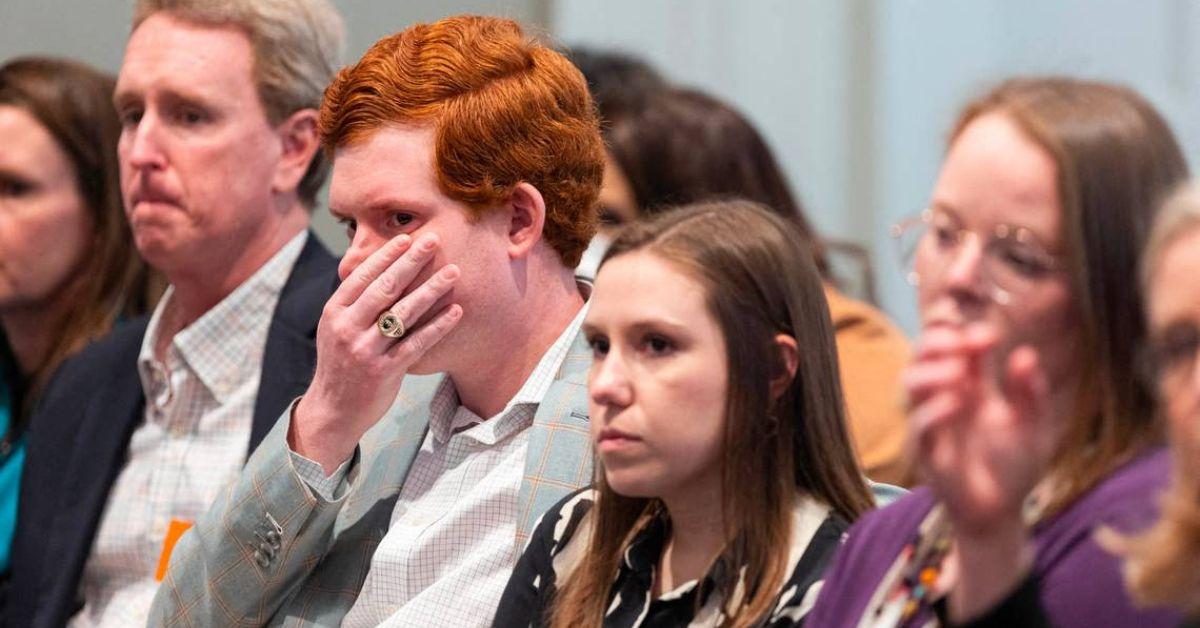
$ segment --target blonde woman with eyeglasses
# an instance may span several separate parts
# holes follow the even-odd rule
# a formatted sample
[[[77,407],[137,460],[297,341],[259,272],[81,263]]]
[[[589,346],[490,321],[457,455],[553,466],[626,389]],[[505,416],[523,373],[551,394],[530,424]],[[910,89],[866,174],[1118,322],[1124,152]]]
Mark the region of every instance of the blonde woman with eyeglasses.
[[[909,273],[917,288],[922,331],[905,378],[914,455],[925,488],[863,519],[851,529],[807,623],[811,626],[937,626],[941,625],[1174,626],[1179,618],[1172,613],[1135,607],[1122,586],[1119,560],[1096,542],[1097,529],[1139,530],[1152,521],[1170,466],[1153,413],[1151,391],[1137,375],[1136,357],[1145,329],[1136,267],[1140,248],[1160,198],[1188,174],[1184,159],[1166,123],[1143,98],[1128,89],[1096,82],[1049,78],[1009,80],[967,106],[957,121],[927,210],[895,230],[911,261]]]
[[[1110,546],[1125,557],[1125,576],[1133,598],[1141,603],[1168,605],[1181,610],[1190,618],[1187,626],[1200,626],[1200,367],[1200,275],[1200,187],[1193,183],[1172,197],[1152,231],[1145,255],[1142,278],[1147,297],[1147,322],[1150,334],[1141,362],[1147,381],[1158,394],[1160,415],[1166,419],[1170,440],[1174,475],[1172,485],[1164,501],[1162,518],[1147,533],[1130,538],[1107,534]]]

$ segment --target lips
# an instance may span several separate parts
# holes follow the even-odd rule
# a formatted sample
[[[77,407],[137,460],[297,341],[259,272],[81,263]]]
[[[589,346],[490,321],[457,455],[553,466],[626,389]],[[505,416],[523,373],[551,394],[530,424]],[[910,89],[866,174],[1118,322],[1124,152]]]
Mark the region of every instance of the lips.
[[[163,190],[159,187],[157,179],[143,173],[135,176],[134,180],[129,182],[133,184],[129,196],[129,207],[134,208],[141,204],[154,204],[177,205],[179,200],[176,195]]]
[[[176,204],[176,199],[169,195],[155,190],[137,190],[131,197],[130,205],[135,207],[141,204]]]
[[[609,427],[602,430],[598,436],[597,441],[597,449],[602,453],[606,453],[620,450],[640,442],[642,439],[636,436],[618,429]]]

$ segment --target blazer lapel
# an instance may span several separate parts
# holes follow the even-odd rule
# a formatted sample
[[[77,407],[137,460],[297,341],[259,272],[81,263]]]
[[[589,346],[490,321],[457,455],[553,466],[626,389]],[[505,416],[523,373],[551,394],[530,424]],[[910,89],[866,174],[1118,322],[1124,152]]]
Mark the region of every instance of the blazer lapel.
[[[121,361],[122,369],[111,380],[108,386],[98,387],[99,392],[88,404],[79,424],[84,427],[76,438],[64,484],[59,492],[60,497],[57,512],[52,521],[42,572],[49,599],[64,601],[47,605],[48,609],[70,609],[97,533],[97,529],[111,489],[124,465],[129,442],[133,432],[143,419],[144,399],[136,368],[137,346],[133,346],[128,358]],[[57,573],[71,574],[66,578],[48,576]],[[61,618],[64,623],[70,616]]]
[[[269,330],[263,357],[263,364],[255,406],[247,456],[256,448],[291,402],[306,390],[311,380],[316,360],[315,333],[323,307],[337,285],[336,269],[337,261],[310,232],[308,238],[281,293]]]
[[[369,510],[378,509],[381,501],[386,502],[387,517],[375,526],[380,528],[380,538],[390,522],[391,509],[424,440],[430,417],[430,404],[444,376],[438,374],[425,376],[407,375],[399,394],[385,417],[363,437],[360,447],[360,474],[354,481],[355,486],[339,516],[339,524],[352,525],[364,518]]]
[[[546,396],[539,405],[530,432],[523,478],[518,497],[517,542],[519,548],[523,547],[542,513],[571,492],[592,482],[592,446],[589,428],[587,393],[587,372],[591,364],[591,352],[581,332],[573,341],[572,346]]]

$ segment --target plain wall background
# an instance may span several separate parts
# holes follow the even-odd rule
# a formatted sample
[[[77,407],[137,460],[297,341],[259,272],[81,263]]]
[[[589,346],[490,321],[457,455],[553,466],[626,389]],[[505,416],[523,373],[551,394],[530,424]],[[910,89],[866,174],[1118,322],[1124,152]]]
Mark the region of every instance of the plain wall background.
[[[410,23],[462,12],[496,13],[522,20],[564,42],[619,48],[645,57],[674,81],[704,88],[735,104],[765,133],[817,227],[827,235],[859,242],[873,251],[879,302],[911,332],[917,327],[911,292],[896,267],[887,227],[923,206],[937,174],[945,136],[956,110],[965,100],[1007,75],[1023,73],[1064,73],[1123,82],[1140,90],[1166,114],[1194,166],[1200,162],[1200,43],[1200,4],[1189,0],[792,0],[340,0],[348,31],[347,62],[356,58],[376,39]],[[74,56],[115,72],[120,62],[130,11],[128,1],[0,0],[0,60],[28,52]],[[341,251],[345,238],[319,208],[316,223],[321,237]]]

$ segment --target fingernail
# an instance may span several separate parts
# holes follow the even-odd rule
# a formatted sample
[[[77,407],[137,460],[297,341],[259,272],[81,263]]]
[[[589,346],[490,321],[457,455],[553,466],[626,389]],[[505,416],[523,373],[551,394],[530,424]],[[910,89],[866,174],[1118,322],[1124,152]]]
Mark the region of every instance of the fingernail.
[[[423,250],[430,251],[434,249],[437,243],[436,238],[431,236],[423,239],[421,246]]]
[[[448,265],[442,269],[442,274],[445,279],[450,280],[456,279],[460,275],[459,270],[457,266],[453,265]]]

